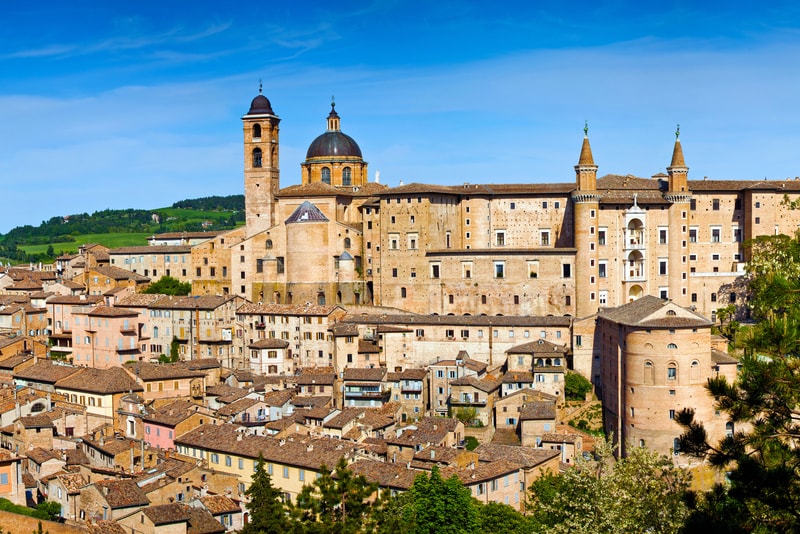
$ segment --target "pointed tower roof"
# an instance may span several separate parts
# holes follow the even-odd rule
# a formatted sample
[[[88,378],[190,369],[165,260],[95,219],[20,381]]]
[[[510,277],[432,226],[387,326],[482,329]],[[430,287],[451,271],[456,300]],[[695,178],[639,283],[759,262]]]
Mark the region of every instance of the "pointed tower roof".
[[[579,160],[578,165],[594,165],[593,157],[590,146],[588,138],[588,120],[584,128],[584,136]]]
[[[686,167],[686,166],[679,137],[680,133],[680,129],[679,124],[675,133],[676,137],[671,163],[669,167]]]

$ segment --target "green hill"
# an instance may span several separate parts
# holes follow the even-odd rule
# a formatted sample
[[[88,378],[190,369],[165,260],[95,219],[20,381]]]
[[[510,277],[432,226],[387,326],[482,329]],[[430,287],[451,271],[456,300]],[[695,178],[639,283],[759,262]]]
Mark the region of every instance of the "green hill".
[[[87,213],[55,216],[36,227],[29,225],[17,227],[0,237],[0,257],[4,261],[25,262],[51,261],[62,252],[73,252],[84,243],[100,243],[110,247],[146,244],[146,238],[154,234],[171,232],[233,229],[244,222],[244,195],[205,197],[179,201],[168,207],[147,210],[133,209],[96,211],[91,215]]]

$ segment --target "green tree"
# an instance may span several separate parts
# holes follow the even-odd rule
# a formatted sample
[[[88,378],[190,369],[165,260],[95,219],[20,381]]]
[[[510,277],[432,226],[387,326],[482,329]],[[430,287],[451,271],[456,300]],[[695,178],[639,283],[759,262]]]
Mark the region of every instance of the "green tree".
[[[370,518],[372,504],[367,500],[377,492],[377,485],[369,483],[364,476],[356,475],[347,468],[347,461],[342,457],[333,472],[323,465],[320,476],[310,485],[306,485],[297,497],[295,505],[295,515],[302,524],[303,532],[311,534],[326,534],[330,533],[345,534],[360,532],[363,523]]]
[[[468,408],[461,408],[455,411],[455,418],[462,422],[466,426],[472,426],[476,424],[477,418],[477,409],[473,407]]]
[[[189,295],[191,292],[191,283],[189,282],[183,283],[171,276],[164,276],[147,287],[142,293],[151,294],[159,294],[181,296]]]
[[[480,532],[487,534],[504,533],[513,534],[520,534],[532,532],[530,524],[522,514],[513,508],[507,505],[494,502],[489,502],[482,505],[478,506],[480,525]]]
[[[265,471],[263,458],[260,454],[253,472],[251,486],[244,492],[250,500],[246,505],[250,515],[249,522],[241,529],[241,534],[282,534],[288,531],[291,526],[291,522],[287,515],[287,510],[283,502],[281,492],[271,484],[271,476]]]
[[[178,339],[174,336],[171,342],[170,347],[170,361],[173,363],[179,361],[179,350],[180,344]]]
[[[723,377],[709,379],[707,388],[719,410],[726,414],[735,431],[713,444],[702,422],[696,421],[693,410],[687,409],[678,414],[677,421],[685,429],[679,443],[683,452],[707,458],[711,464],[726,472],[728,483],[695,498],[689,525],[699,525],[696,531],[713,521],[720,520],[732,532],[800,532],[800,429],[795,415],[800,404],[800,243],[797,237],[772,236],[757,239],[752,246],[752,260],[749,268],[751,301],[758,324],[741,333],[739,340],[745,349],[737,379],[731,384]]]
[[[403,511],[404,532],[416,534],[459,534],[479,532],[481,525],[477,502],[472,499],[470,490],[464,486],[455,475],[446,480],[442,478],[438,467],[434,466],[429,476],[423,473],[418,475],[408,492],[408,496]]]
[[[564,378],[565,382],[564,384],[565,398],[568,400],[584,401],[587,393],[589,393],[592,389],[592,383],[582,375],[573,371],[567,371]]]
[[[576,466],[559,475],[546,475],[533,483],[528,506],[533,526],[537,532],[554,533],[598,533],[643,532],[678,533],[689,512],[683,500],[689,484],[689,474],[673,465],[670,459],[644,448],[630,447],[627,457],[616,459],[613,454],[614,449],[606,440],[598,440],[594,460],[579,460]]]

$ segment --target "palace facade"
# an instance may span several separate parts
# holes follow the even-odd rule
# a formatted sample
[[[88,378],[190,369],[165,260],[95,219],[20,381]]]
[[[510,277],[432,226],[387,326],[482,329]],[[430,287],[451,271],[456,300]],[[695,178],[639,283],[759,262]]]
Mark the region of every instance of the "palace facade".
[[[717,308],[745,302],[746,296],[737,281],[744,273],[747,240],[762,234],[794,234],[800,224],[800,211],[791,208],[800,196],[800,180],[766,181],[690,180],[678,133],[666,172],[647,178],[599,174],[586,131],[571,182],[543,184],[412,184],[390,187],[368,179],[367,164],[356,141],[341,131],[341,119],[332,104],[326,131],[312,142],[301,168],[301,184],[280,188],[278,117],[267,98],[259,93],[242,119],[247,226],[218,236],[192,248],[193,290],[197,294],[236,294],[260,303],[383,306],[420,314],[553,315],[585,317],[653,294],[713,318]]]

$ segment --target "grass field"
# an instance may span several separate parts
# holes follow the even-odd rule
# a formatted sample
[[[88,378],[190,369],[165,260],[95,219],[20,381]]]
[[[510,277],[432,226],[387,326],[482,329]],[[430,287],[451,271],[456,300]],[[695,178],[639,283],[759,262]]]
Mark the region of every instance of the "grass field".
[[[147,238],[152,235],[149,233],[112,233],[108,234],[89,234],[78,236],[75,242],[63,243],[56,243],[52,245],[57,255],[62,252],[67,253],[76,253],[79,246],[89,243],[98,243],[106,246],[112,248],[127,246],[143,246],[147,245]],[[29,254],[41,253],[45,253],[50,245],[44,244],[42,245],[22,245],[18,247]]]

